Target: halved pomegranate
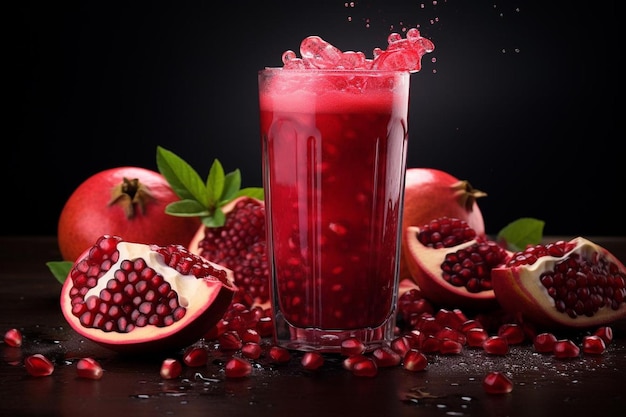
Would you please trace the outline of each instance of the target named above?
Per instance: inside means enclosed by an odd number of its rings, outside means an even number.
[[[222,207],[226,222],[220,227],[210,227],[203,225],[199,228],[189,244],[189,250],[211,261],[225,266],[233,271],[234,282],[237,287],[251,296],[257,305],[269,305],[269,266],[266,246],[265,225],[265,206],[263,201],[252,197],[240,196]]]
[[[552,327],[588,328],[604,325],[626,317],[626,267],[606,249],[585,238],[578,237],[568,241],[561,241],[533,246],[514,254],[506,264],[492,270],[492,282],[495,295],[503,308],[514,313],[518,313],[537,324]]]
[[[111,349],[125,353],[141,353],[179,349],[194,343],[222,318],[233,298],[236,289],[232,282],[232,271],[191,253],[181,245],[160,246],[127,242],[116,236],[102,235],[94,245],[80,256],[74,264],[62,288],[60,300],[62,312],[72,328],[86,338]]]
[[[483,216],[477,202],[477,198],[486,197],[486,193],[475,188],[466,180],[462,180],[447,172],[432,168],[416,167],[406,169],[402,225],[403,229],[403,239],[400,263],[400,278],[410,278],[410,272],[408,268],[407,249],[405,244],[408,227],[420,227],[433,219],[444,217],[456,218],[465,221],[475,231],[477,236],[481,237],[485,236],[485,228]]]
[[[442,307],[463,308],[474,310],[486,310],[498,308],[498,304],[491,283],[491,268],[504,265],[511,253],[496,243],[478,235],[464,220],[453,218],[441,217],[421,227],[413,226],[408,227],[404,236],[405,256],[410,273],[426,299]]]

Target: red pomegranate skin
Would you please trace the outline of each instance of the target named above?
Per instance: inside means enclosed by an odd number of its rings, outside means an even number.
[[[128,241],[161,245],[174,244],[188,245],[201,223],[199,217],[177,217],[165,213],[165,206],[179,199],[165,178],[158,172],[139,167],[126,166],[113,168],[101,171],[88,178],[75,189],[66,202],[61,212],[58,224],[58,243],[62,258],[67,261],[75,261],[82,252],[96,241],[99,236],[106,234],[119,236]],[[121,198],[111,203],[113,190],[124,182],[124,178],[131,179],[138,179],[141,184],[148,189],[152,197],[144,199],[143,211],[136,201],[133,205],[134,216],[127,217],[125,207],[132,197]]]

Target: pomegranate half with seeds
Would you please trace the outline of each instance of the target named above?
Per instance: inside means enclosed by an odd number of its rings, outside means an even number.
[[[496,267],[504,265],[512,253],[492,241],[479,235],[466,221],[456,218],[442,217],[433,220],[421,227],[413,226],[408,227],[403,237],[406,250],[405,255],[410,273],[425,298],[437,305],[450,308],[466,308],[472,310],[487,310],[497,308],[498,304],[492,287],[491,270]]]
[[[560,241],[532,246],[514,254],[506,264],[492,270],[492,281],[494,292],[501,306],[510,312],[517,313],[538,324],[550,327],[586,328],[601,326],[626,317],[626,266],[606,249],[585,238],[578,237],[568,241]]]
[[[265,305],[269,304],[269,267],[266,247],[265,224],[265,206],[263,201],[252,197],[240,196],[222,207],[225,217],[225,223],[218,227],[211,227],[203,225],[199,228],[189,244],[189,250],[211,261],[225,266],[233,271],[234,282],[237,287],[251,296],[256,304]]]
[[[191,253],[182,245],[159,246],[124,241],[118,236],[103,235],[76,260],[61,290],[60,305],[65,318],[76,332],[88,339],[113,350],[125,353],[144,353],[180,349],[197,341],[221,319],[233,299],[236,288],[232,282],[232,271]]]
[[[436,218],[443,217],[457,218],[466,222],[476,232],[477,236],[485,236],[485,226],[483,216],[476,200],[488,194],[475,188],[466,180],[462,180],[447,172],[432,168],[414,167],[406,169],[402,225],[404,238],[406,238],[408,227],[421,226]],[[403,239],[400,263],[400,278],[410,278],[410,272],[408,268],[407,249]]]

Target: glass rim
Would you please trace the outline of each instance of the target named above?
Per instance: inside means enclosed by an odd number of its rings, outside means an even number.
[[[268,72],[278,72],[301,73],[339,73],[343,74],[348,73],[359,73],[374,74],[378,73],[383,74],[401,74],[405,73],[410,74],[410,70],[400,70],[378,69],[353,69],[331,68],[317,68],[295,69],[280,67],[265,67],[257,72],[259,73]]]

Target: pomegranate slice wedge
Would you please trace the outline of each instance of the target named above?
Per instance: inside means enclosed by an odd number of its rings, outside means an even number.
[[[512,313],[520,313],[529,320],[541,325],[554,328],[586,328],[602,326],[626,317],[626,267],[606,249],[591,241],[580,236],[569,241],[561,241],[530,247],[513,255],[506,265],[492,270],[492,282],[494,293],[501,306]]]
[[[191,253],[181,245],[159,246],[127,242],[118,237],[104,235],[74,263],[61,291],[60,303],[65,319],[76,332],[88,339],[113,350],[125,353],[141,353],[179,349],[193,344],[221,319],[232,301],[236,288],[233,283],[232,271]]]

